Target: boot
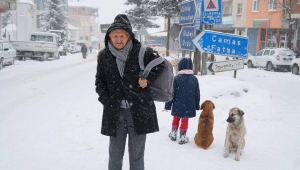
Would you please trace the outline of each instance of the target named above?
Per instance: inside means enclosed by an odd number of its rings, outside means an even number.
[[[181,145],[182,144],[184,144],[188,142],[189,140],[187,136],[186,138],[186,131],[180,131],[180,135],[178,143]]]
[[[172,141],[176,141],[178,128],[172,128],[172,130],[170,134],[169,132],[169,137]]]

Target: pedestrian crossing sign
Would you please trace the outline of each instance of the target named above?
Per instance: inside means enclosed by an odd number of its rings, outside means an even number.
[[[204,11],[219,11],[219,5],[218,0],[203,0],[204,6]]]
[[[213,4],[215,3],[211,0],[210,0],[208,4],[207,9],[215,9],[217,7]]]
[[[210,25],[221,24],[222,22],[222,0],[204,0],[202,1],[201,12],[201,24],[206,25]]]

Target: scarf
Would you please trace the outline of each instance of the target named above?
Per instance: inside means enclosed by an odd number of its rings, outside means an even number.
[[[133,45],[131,40],[128,41],[124,48],[119,50],[115,48],[110,40],[108,42],[108,47],[112,54],[116,57],[116,61],[119,72],[121,77],[123,77],[125,65],[125,63],[127,59],[129,53]]]
[[[178,74],[193,74],[193,70],[185,69],[180,71],[179,70]]]

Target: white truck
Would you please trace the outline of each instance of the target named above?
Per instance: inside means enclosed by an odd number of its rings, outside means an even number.
[[[66,38],[66,31],[62,30],[48,30],[48,32],[57,34],[58,36],[58,42],[59,48],[59,52],[61,56],[65,55],[66,57],[67,53],[67,47],[68,49]]]
[[[39,59],[42,61],[48,60],[48,58],[60,59],[59,46],[58,38],[57,34],[45,32],[34,32],[29,34],[29,41],[12,41],[11,44],[16,51],[17,51],[17,56],[20,60],[24,59],[25,61],[28,56],[30,59]]]

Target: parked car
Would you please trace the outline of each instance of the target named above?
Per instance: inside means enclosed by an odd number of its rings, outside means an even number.
[[[216,62],[216,58],[215,55],[211,54],[207,54],[207,61],[214,62]]]
[[[146,44],[146,46],[151,48],[156,51],[157,51],[157,53],[163,56],[167,55],[166,54],[166,47],[165,47],[161,44]]]
[[[10,42],[3,38],[0,38],[0,71],[4,66],[5,65],[13,65],[15,61],[16,54],[16,50],[14,49],[10,43]]]
[[[294,56],[294,52],[288,49],[284,48],[267,48],[260,50],[256,55],[250,56],[248,58],[248,63],[247,61],[248,68],[256,67],[260,67],[264,68],[268,71],[270,71],[274,69],[276,70],[281,69],[285,69],[290,70],[290,66],[293,59],[295,55]]]
[[[81,53],[81,48],[83,44],[86,44],[87,45],[85,40],[76,40],[75,43],[75,50],[77,53]]]
[[[291,63],[291,68],[292,74],[299,75],[300,73],[300,68],[299,70],[300,66],[300,55],[296,55],[298,56],[295,56]]]
[[[246,59],[243,59],[244,63],[245,66],[246,64],[247,66],[248,62],[249,57],[254,56],[250,53],[249,52]]]
[[[76,53],[75,45],[71,43],[67,43],[67,52],[68,52],[72,54]]]

